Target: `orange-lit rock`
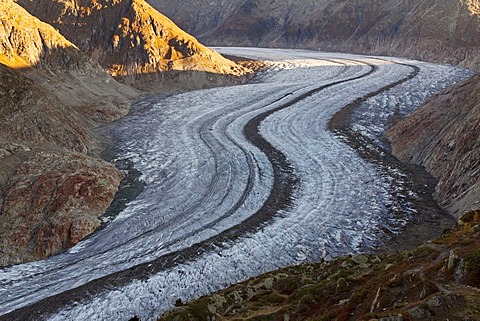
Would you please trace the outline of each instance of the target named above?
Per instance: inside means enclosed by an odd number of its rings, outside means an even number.
[[[78,47],[91,55],[114,76],[133,76],[139,74],[150,74],[170,70],[184,70],[236,75],[244,74],[245,70],[231,61],[224,58],[214,51],[200,44],[197,40],[180,29],[169,19],[154,9],[144,0],[115,1],[111,0],[78,0],[67,2],[56,0],[16,0],[34,15],[51,24]]]
[[[65,60],[58,60],[62,64],[68,64],[69,55],[76,55],[78,60],[78,54],[76,49],[73,44],[60,35],[53,27],[28,14],[25,9],[16,4],[11,0],[5,0],[0,3],[0,42],[0,63],[4,64],[12,68],[23,68],[32,67],[43,63],[51,59],[47,56],[54,55],[64,56]]]

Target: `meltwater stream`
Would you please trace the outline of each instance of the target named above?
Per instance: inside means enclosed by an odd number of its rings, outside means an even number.
[[[67,252],[43,261],[0,269],[0,317],[11,319],[20,314],[12,311],[35,304],[39,317],[56,320],[93,320],[128,319],[136,314],[143,320],[154,319],[180,298],[184,301],[203,295],[254,275],[284,266],[370,250],[381,244],[386,230],[396,234],[415,212],[414,207],[402,217],[392,215],[391,208],[397,203],[390,189],[390,179],[374,165],[359,157],[356,152],[327,130],[328,122],[334,114],[355,99],[376,91],[411,74],[413,65],[421,69],[416,77],[370,99],[357,110],[354,116],[356,130],[374,138],[379,136],[391,114],[411,112],[430,96],[450,84],[468,76],[469,72],[459,68],[393,58],[382,58],[308,51],[243,48],[218,48],[222,53],[267,60],[271,68],[250,84],[190,92],[156,100],[151,98],[137,104],[131,114],[110,127],[119,160],[129,160],[142,174],[140,178],[145,184],[145,190],[134,200],[107,226]],[[292,182],[284,204],[269,203],[284,179],[272,155],[282,158]],[[245,126],[262,116],[258,132],[270,146],[255,143]],[[155,272],[139,275],[121,272],[142,264],[160,266]],[[76,293],[76,300],[42,313],[42,307],[59,305],[59,294],[74,289],[63,297]],[[95,279],[95,291],[81,289]],[[268,148],[276,153],[266,153],[261,149]]]

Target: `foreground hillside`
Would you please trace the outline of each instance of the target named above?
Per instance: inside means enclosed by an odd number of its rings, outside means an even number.
[[[112,75],[129,83],[145,89],[152,89],[150,82],[163,83],[168,87],[168,83],[183,75],[168,73],[164,71],[187,71],[193,83],[197,82],[207,86],[209,81],[215,80],[211,75],[209,79],[207,74],[232,75],[242,75],[246,70],[212,50],[200,44],[197,40],[180,29],[171,21],[153,8],[143,0],[118,1],[110,0],[91,1],[87,0],[64,1],[54,0],[17,0],[17,2],[35,16],[57,28],[64,36],[97,61]]]
[[[337,258],[332,261],[286,268],[251,279],[209,296],[184,305],[179,297],[175,309],[163,315],[159,320],[362,320],[413,320],[479,320],[480,313],[480,210],[467,213],[459,222],[455,228],[444,231],[441,237],[413,250],[392,255],[361,255]]]
[[[422,0],[418,1],[400,0],[382,1],[360,0],[309,0],[300,2],[291,0],[285,1],[250,0],[233,1],[229,0],[210,2],[206,4],[197,0],[178,1],[156,0],[147,0],[155,7],[169,16],[183,28],[197,36],[202,41],[210,45],[261,46],[318,49],[325,51],[343,51],[353,53],[361,53],[399,55],[426,60],[459,64],[477,69],[480,69],[479,43],[480,29],[479,0]]]

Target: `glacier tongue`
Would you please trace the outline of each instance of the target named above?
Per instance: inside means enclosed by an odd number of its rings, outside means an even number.
[[[392,216],[389,210],[395,201],[389,188],[389,178],[374,165],[359,157],[358,153],[326,129],[328,122],[335,113],[354,100],[403,78],[411,72],[410,64],[421,68],[419,76],[365,102],[353,115],[354,129],[381,143],[381,134],[394,112],[409,113],[431,95],[453,82],[469,75],[468,71],[457,68],[395,58],[381,58],[308,51],[243,48],[218,48],[222,53],[267,60],[272,67],[253,83],[240,86],[209,89],[176,95],[156,101],[150,98],[138,104],[132,113],[111,127],[119,159],[130,160],[142,174],[146,189],[103,229],[67,252],[43,261],[0,269],[0,315],[92,281],[146,262],[160,262],[165,255],[179,253],[228,231],[233,235],[184,260],[158,271],[144,280],[135,279],[122,286],[99,292],[50,316],[52,320],[94,320],[127,319],[136,314],[143,320],[153,319],[172,306],[176,299],[190,300],[260,273],[288,265],[319,260],[372,249],[379,245],[386,229],[397,233],[416,209],[402,217]],[[273,147],[284,155],[297,181],[288,205],[270,217],[261,219],[255,227],[242,228],[242,222],[255,215],[275,190],[275,168],[265,154],[245,137],[244,127],[255,117],[280,108],[261,122],[260,133]]]

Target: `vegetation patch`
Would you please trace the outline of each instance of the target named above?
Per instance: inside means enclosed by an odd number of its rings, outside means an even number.
[[[480,287],[480,250],[476,250],[471,252],[465,256],[465,260],[466,276],[467,284],[472,285],[470,286]]]

